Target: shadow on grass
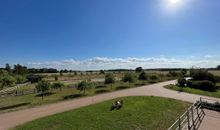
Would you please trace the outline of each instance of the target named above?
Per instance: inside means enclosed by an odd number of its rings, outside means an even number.
[[[119,86],[114,89],[116,90],[120,90],[130,88],[129,86]]]
[[[98,85],[100,86],[96,86],[95,88],[106,88],[108,86],[102,85]]]
[[[96,90],[95,93],[98,94],[103,93],[110,92],[110,90],[107,90],[104,89],[100,90]]]
[[[51,92],[46,92],[48,93],[37,94],[35,97],[48,96],[49,96],[56,93]]]
[[[9,106],[1,107],[0,106],[0,110],[3,110],[15,108],[28,105],[31,103],[29,102],[25,103],[22,103]]]
[[[71,95],[63,96],[64,101],[65,100],[77,98],[85,96],[84,94],[73,94]]]
[[[135,87],[140,87],[146,85],[146,83],[139,83],[135,84]]]

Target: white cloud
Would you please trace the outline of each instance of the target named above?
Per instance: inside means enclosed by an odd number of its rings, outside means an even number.
[[[42,68],[51,68],[62,69],[83,70],[90,70],[111,69],[133,69],[140,66],[147,69],[148,68],[180,68],[185,67],[189,68],[193,66],[202,67],[206,67],[204,68],[211,67],[216,67],[219,63],[220,65],[220,60],[214,59],[206,56],[199,58],[195,57],[191,57],[183,59],[183,58],[179,59],[173,58],[165,58],[165,56],[161,57],[157,57],[139,58],[134,57],[122,58],[101,57],[96,57],[84,60],[76,60],[72,59],[60,61],[42,62],[32,62],[25,64],[29,67]]]

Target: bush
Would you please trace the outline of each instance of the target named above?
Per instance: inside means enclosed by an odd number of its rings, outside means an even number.
[[[64,88],[64,84],[59,82],[55,83],[54,82],[51,86],[51,88],[56,89],[60,89],[61,92],[62,88],[63,86]]]
[[[152,75],[149,77],[151,81],[152,79],[154,81],[158,79],[159,77],[156,75]]]
[[[216,82],[220,82],[220,76],[215,76],[215,80]]]
[[[147,80],[148,78],[147,74],[144,72],[142,72],[139,76],[139,78],[137,79],[142,80]]]
[[[131,83],[129,82],[134,83],[136,79],[137,78],[133,75],[135,74],[130,73],[126,73],[123,78],[124,83],[125,82],[128,82]]]
[[[193,81],[191,87],[192,88],[199,89],[207,91],[216,91],[217,87],[216,86],[213,82],[206,80],[202,80],[204,81]]]
[[[198,80],[196,81],[202,80],[206,80],[210,81],[214,83],[217,82],[215,80],[215,76],[207,71],[208,70],[200,69],[191,69],[190,71],[190,75],[193,79],[194,80]]]
[[[186,79],[184,78],[179,78],[178,81],[179,86],[181,87],[185,87],[186,81]]]

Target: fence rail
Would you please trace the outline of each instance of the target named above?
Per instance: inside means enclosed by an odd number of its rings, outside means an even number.
[[[203,98],[201,97],[199,101],[198,101],[192,105],[185,111],[183,115],[180,116],[176,121],[168,130],[194,130],[198,129],[198,128],[202,121],[205,115],[204,108],[214,110],[220,111],[220,100],[216,100],[207,98]]]

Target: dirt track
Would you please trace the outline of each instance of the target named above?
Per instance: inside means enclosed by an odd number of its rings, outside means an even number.
[[[165,97],[186,101],[193,103],[201,97],[203,97],[210,98],[205,96],[195,95],[193,94],[181,93],[163,88],[163,86],[176,83],[175,79],[174,81],[169,81],[155,84],[151,85],[148,85],[140,87],[123,90],[94,96],[77,99],[58,103],[41,106],[33,108],[6,113],[0,115],[0,130],[4,130],[15,127],[16,126],[38,118],[43,117],[70,110],[93,104],[111,99],[119,97],[130,96],[156,96]],[[212,98],[210,99],[215,99],[217,98]]]

